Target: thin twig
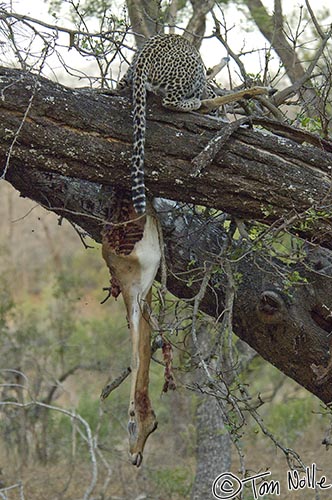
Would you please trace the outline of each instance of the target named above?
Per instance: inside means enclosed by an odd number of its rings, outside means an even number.
[[[319,24],[315,15],[313,11],[309,2],[309,0],[305,0],[306,5],[312,21],[315,27],[318,34],[323,41],[325,35]]]
[[[273,97],[274,102],[278,106],[284,102],[289,97],[297,93],[306,81],[309,80],[313,72],[317,65],[318,61],[322,55],[327,44],[332,34],[332,26],[324,37],[315,54],[311,62],[301,78],[300,78],[290,86],[283,90],[276,93]]]
[[[121,385],[122,382],[128,377],[131,372],[131,369],[132,368],[128,367],[122,371],[121,374],[112,381],[108,383],[107,384],[102,390],[100,397],[101,400],[103,401],[108,397],[111,392]]]

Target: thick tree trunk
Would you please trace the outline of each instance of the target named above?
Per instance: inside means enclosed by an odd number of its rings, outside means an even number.
[[[192,490],[191,496],[191,500],[199,500],[212,498],[211,491],[213,482],[221,473],[229,471],[231,464],[232,444],[230,436],[223,419],[223,414],[220,401],[208,394],[199,394],[198,391],[197,396],[196,420],[195,424],[196,432],[196,457],[197,461],[195,479]],[[208,330],[204,327],[200,329],[198,337],[200,352],[204,358],[209,355],[211,348],[212,341]],[[194,372],[194,381],[198,387],[204,386],[207,381],[205,371],[199,364],[199,360],[195,359],[196,349],[194,345],[192,347],[192,358],[195,364],[196,360],[198,367]],[[212,359],[209,364],[209,368],[213,370],[220,368],[216,364],[218,360]]]
[[[71,90],[14,70],[2,69],[0,86],[2,98],[0,105],[1,128],[0,157],[3,165],[9,157],[6,179],[24,195],[77,223],[99,242],[102,225],[117,197],[130,185],[129,164],[131,148],[130,102],[126,97],[94,95],[85,91]],[[327,210],[331,203],[330,180],[332,155],[323,149],[331,146],[326,141],[318,147],[305,145],[267,133],[242,128],[233,134],[223,148],[198,176],[192,176],[193,166],[191,162],[207,144],[226,125],[215,120],[194,114],[178,114],[163,110],[154,102],[148,104],[148,125],[146,159],[146,177],[150,195],[167,197],[180,201],[196,203],[228,211],[237,217],[254,218],[270,223],[282,218],[298,214],[310,207],[325,206],[325,213],[321,222],[303,225],[302,234],[331,248],[332,240]],[[309,254],[305,262],[295,266],[258,255],[249,248],[230,264],[240,277],[234,307],[234,331],[266,359],[327,403],[332,400],[330,345],[332,299],[331,252],[327,249],[318,248]],[[198,278],[207,261],[214,261],[217,266],[221,243],[225,237],[221,221],[178,209],[165,212],[170,206],[164,203],[158,213],[164,232],[167,263],[169,267],[168,287],[177,297],[194,297],[200,286],[194,281],[191,287],[178,275],[188,269],[187,277]],[[201,303],[201,309],[212,316],[220,317],[224,307],[226,277],[220,269],[213,277]],[[285,277],[293,269],[306,278],[309,284],[285,289]],[[286,132],[296,139],[301,135],[288,128]],[[315,140],[306,135],[302,140]],[[27,106],[29,110],[22,125]]]
[[[127,0],[126,3],[131,22],[132,31],[135,35],[136,46],[140,49],[146,40],[146,39],[162,31],[162,26],[160,22],[161,15],[160,4],[156,1],[151,2],[150,0]]]
[[[231,440],[228,432],[225,427],[220,410],[216,399],[207,395],[203,395],[200,399],[196,414],[197,458],[198,461],[196,471],[191,500],[199,500],[212,498],[211,491],[213,481],[222,473],[230,470],[231,462]]]

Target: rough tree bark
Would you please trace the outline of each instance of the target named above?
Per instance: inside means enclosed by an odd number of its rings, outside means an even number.
[[[230,470],[231,462],[232,444],[230,435],[223,420],[223,415],[219,405],[217,399],[206,394],[197,394],[196,422],[197,464],[195,478],[191,495],[191,500],[196,500],[207,499],[211,497],[211,488],[214,480],[222,473]],[[204,327],[200,329],[198,337],[200,351],[204,359],[211,351],[211,338],[208,330]],[[207,377],[203,369],[199,364],[199,360],[195,360],[195,353],[196,349],[193,344],[192,349],[193,356],[192,357],[194,364],[199,367],[195,371],[194,379],[199,387]],[[218,371],[217,360],[212,360],[211,365]]]
[[[135,40],[137,48],[141,48],[146,39],[161,31],[161,26],[160,22],[161,18],[161,11],[159,2],[152,2],[149,0],[127,0],[126,3],[131,22],[132,29],[135,36]]]
[[[283,137],[259,130],[242,127],[235,131],[212,162],[204,167],[198,161],[198,156],[210,141],[218,143],[219,134],[224,135],[225,123],[197,114],[177,113],[161,108],[159,99],[151,96],[148,104],[145,171],[147,188],[151,195],[217,208],[241,218],[254,219],[268,224],[297,213],[301,221],[301,213],[312,207],[328,207],[331,203],[332,143],[322,140],[302,131],[297,131],[279,123],[261,119],[254,120],[258,125],[265,126]],[[57,172],[64,175],[129,189],[130,185],[129,163],[131,155],[132,136],[130,112],[131,106],[130,95],[103,95],[84,90],[72,90],[18,71],[4,68],[0,71],[2,98],[0,105],[1,131],[0,157],[4,159],[29,105],[29,112],[10,156],[10,165],[25,164],[45,172]],[[332,248],[331,222],[319,221],[309,227],[299,228],[301,235]],[[311,143],[317,147],[301,146],[302,142]],[[293,141],[284,140],[288,135]]]
[[[193,12],[191,17],[188,22],[185,30],[183,36],[189,40],[198,50],[199,48],[206,29],[206,17],[208,13],[213,7],[215,3],[215,0],[209,0],[202,2],[199,0],[191,0],[190,2],[193,8]]]
[[[0,160],[9,167],[5,178],[23,194],[82,226],[96,241],[100,241],[102,221],[106,219],[113,199],[130,186],[128,167],[131,149],[130,100],[123,96],[103,96],[80,90],[71,90],[15,70],[1,69],[1,98],[0,104],[1,127]],[[156,99],[148,103],[148,125],[146,159],[146,179],[150,194],[222,209],[238,217],[253,218],[270,223],[298,214],[313,206],[329,208],[331,204],[330,179],[332,160],[331,143],[316,141],[317,146],[302,145],[297,142],[261,131],[242,128],[236,131],[212,161],[195,176],[191,162],[226,125],[215,120],[195,114],[179,114],[161,109]],[[301,227],[302,235],[325,246],[309,252],[306,261],[294,266],[263,257],[250,251],[232,264],[242,277],[238,286],[234,308],[234,331],[266,359],[306,388],[326,403],[332,400],[330,345],[332,298],[331,243],[330,221],[326,216],[319,223]],[[198,277],[209,259],[216,262],[224,235],[219,219],[207,221],[204,214],[199,215],[169,210],[169,205],[162,204],[158,214],[164,231],[167,264],[170,269],[168,284],[170,291],[179,297],[194,297],[200,284],[189,285],[176,275],[188,269],[195,253],[195,268],[186,276]],[[217,279],[211,282],[201,303],[202,310],[217,318],[222,313],[225,295],[225,278],[221,269]],[[309,281],[285,294],[284,275],[294,268]],[[316,142],[313,137],[283,127],[279,132],[292,135],[295,140]]]

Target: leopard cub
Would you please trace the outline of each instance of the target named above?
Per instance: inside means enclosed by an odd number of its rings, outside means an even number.
[[[163,96],[162,105],[173,110],[186,112],[200,109],[201,100],[212,95],[206,79],[205,68],[200,55],[196,48],[180,35],[168,34],[166,35],[158,35],[148,39],[142,48],[136,52],[132,62],[124,76],[118,84],[119,89],[128,86],[132,86],[133,112],[133,150],[131,168],[132,190],[132,201],[137,214],[144,214],[146,207],[146,200],[144,178],[144,151],[146,120],[146,89]]]

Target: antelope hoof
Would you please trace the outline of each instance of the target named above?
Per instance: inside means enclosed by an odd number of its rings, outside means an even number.
[[[135,454],[131,454],[131,461],[132,465],[137,466],[135,467],[139,468],[142,462],[143,458],[143,456],[141,452],[139,452]]]
[[[133,410],[130,415],[130,419],[128,423],[129,449],[131,463],[137,467],[140,467],[143,459],[143,452],[146,441],[150,434],[156,430],[158,424],[157,423],[153,410],[145,416],[145,420],[141,421],[136,420]]]

